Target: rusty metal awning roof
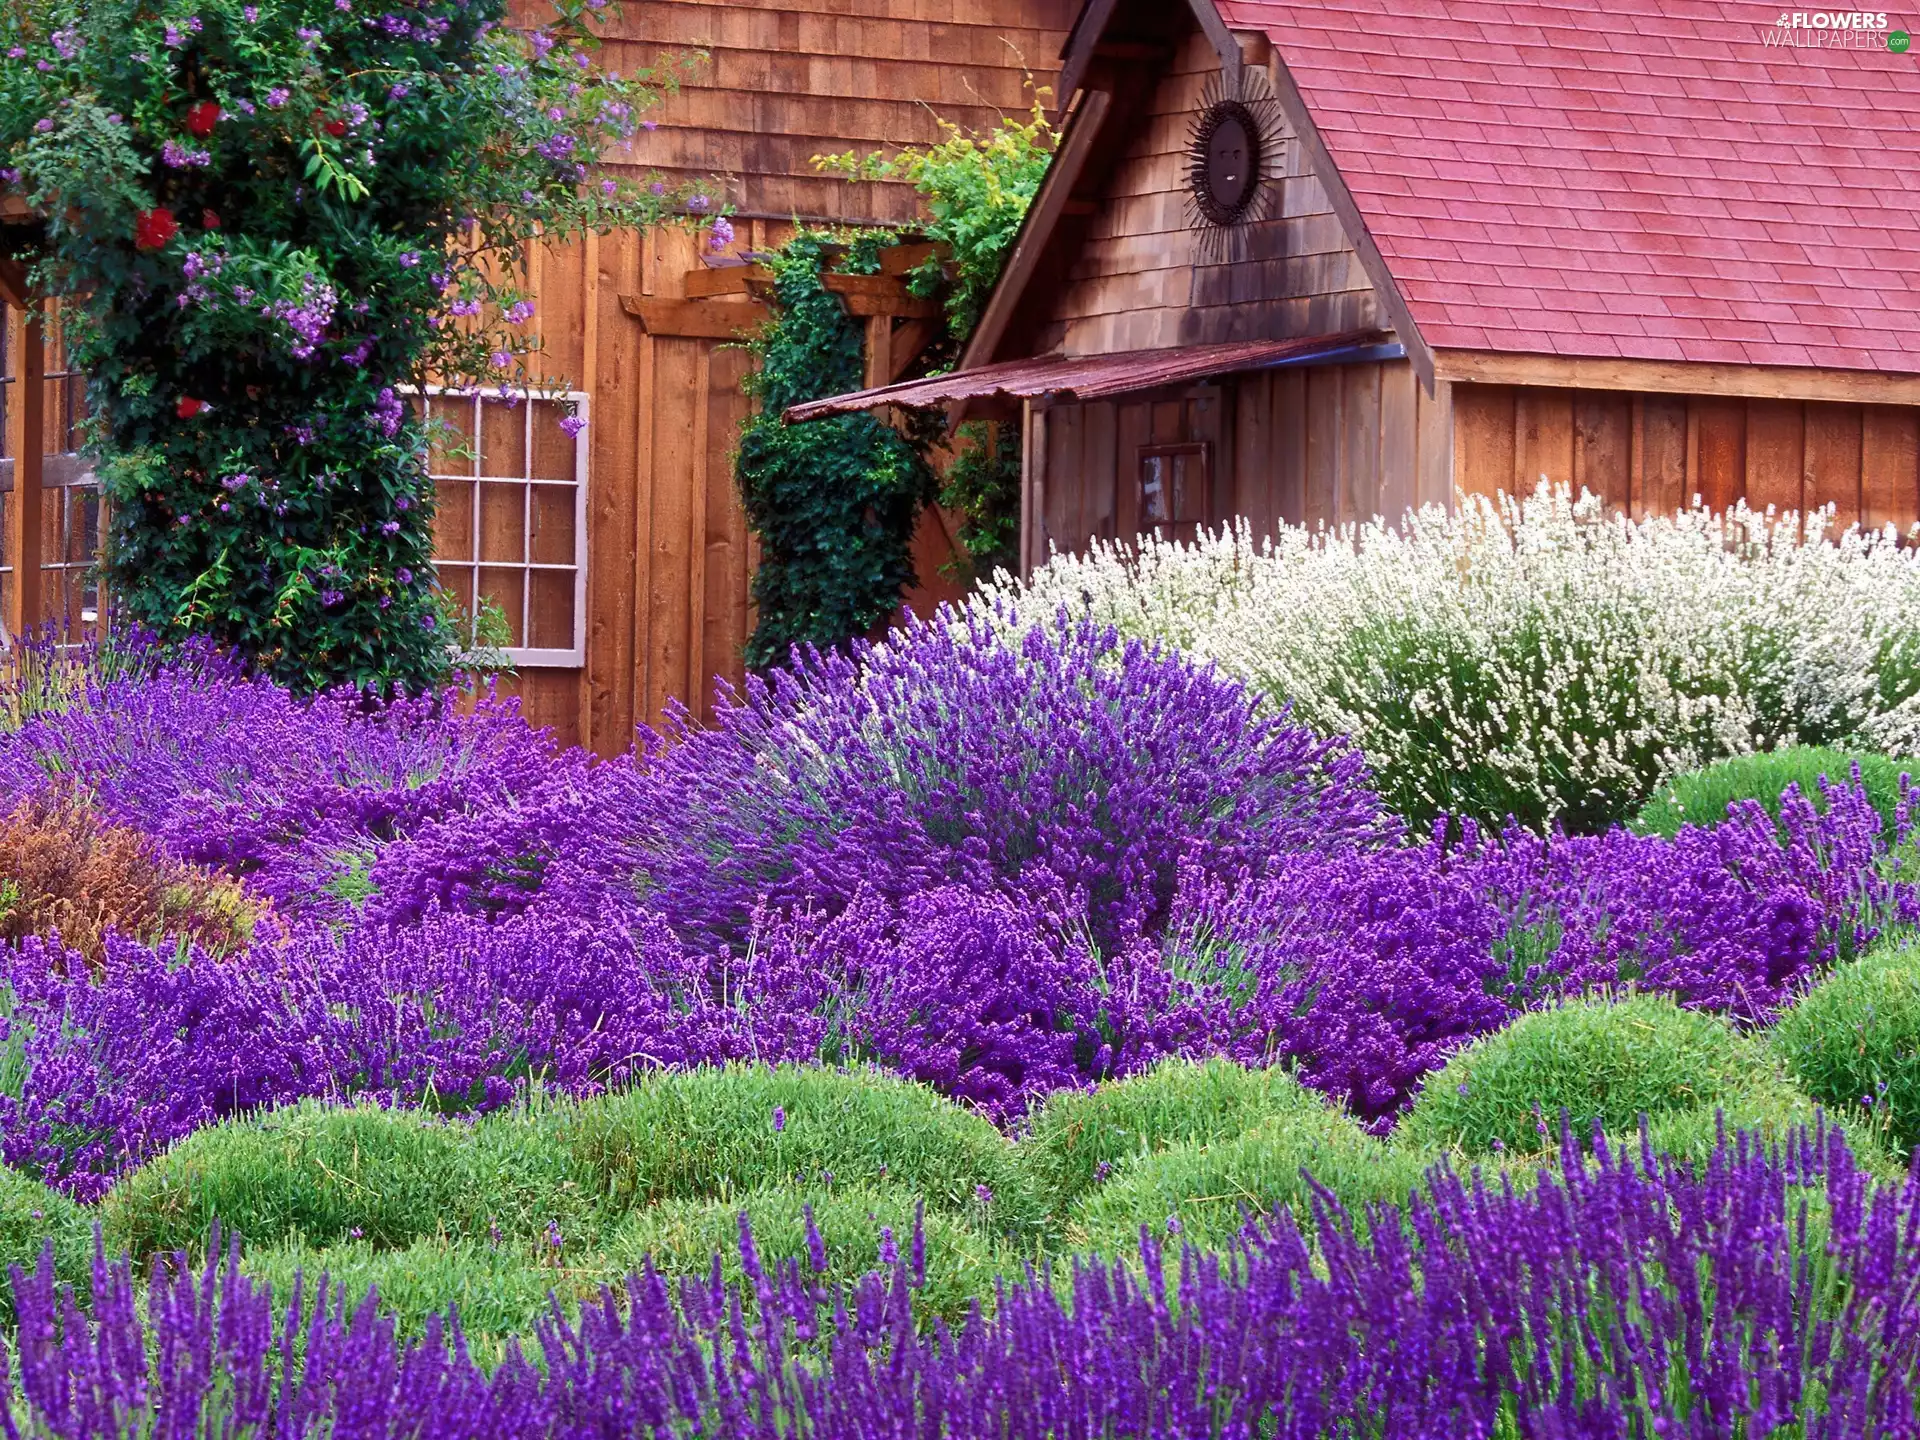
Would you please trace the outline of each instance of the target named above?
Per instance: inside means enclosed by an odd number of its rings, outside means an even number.
[[[1076,357],[1053,355],[1006,362],[798,404],[783,412],[787,422],[800,422],[886,406],[923,408],[994,397],[1027,400],[1050,395],[1095,400],[1233,373],[1338,360],[1396,358],[1402,351],[1386,331],[1365,330],[1287,340],[1243,342]]]

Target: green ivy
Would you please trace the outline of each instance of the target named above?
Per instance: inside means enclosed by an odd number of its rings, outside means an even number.
[[[430,566],[433,499],[423,431],[404,393],[429,378],[514,388],[528,381],[530,300],[512,288],[513,261],[536,232],[550,238],[718,209],[706,193],[605,179],[588,171],[602,146],[632,134],[640,111],[674,83],[676,61],[620,79],[591,64],[606,0],[558,0],[544,29],[508,26],[504,0],[426,0],[388,8],[372,0],[31,0],[0,17],[0,180],[48,216],[38,282],[67,296],[75,365],[87,373],[94,416],[88,441],[109,503],[108,578],[129,617],[163,634],[209,634],[290,685],[420,689],[444,678],[450,660]]]
[[[1037,87],[1033,108],[1024,118],[1006,117],[985,132],[969,132],[951,122],[940,121],[945,138],[933,146],[862,156],[852,153],[814,158],[815,168],[856,180],[905,180],[919,192],[927,214],[917,231],[937,246],[935,255],[908,275],[910,291],[922,298],[939,298],[946,318],[946,334],[926,355],[933,374],[956,363],[999,277],[1032,200],[1044,178],[1059,137],[1042,108],[1048,89]],[[940,506],[965,516],[955,537],[960,551],[949,569],[981,576],[1016,562],[1021,451],[1017,426],[969,423],[956,434],[935,494]],[[928,453],[945,437],[931,426],[924,433]]]
[[[745,650],[748,665],[758,670],[783,662],[796,644],[830,648],[875,629],[898,607],[902,591],[916,581],[910,551],[912,528],[932,493],[932,477],[918,447],[866,413],[789,426],[782,419],[785,408],[800,401],[862,388],[864,332],[821,278],[830,262],[846,273],[875,273],[881,235],[864,236],[849,249],[816,232],[801,232],[770,260],[774,320],[749,346],[760,365],[745,383],[759,407],[743,428],[735,468],[748,520],[760,538],[761,552],[753,588],[759,620]]]

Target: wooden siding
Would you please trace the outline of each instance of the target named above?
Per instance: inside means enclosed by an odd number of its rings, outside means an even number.
[[[1025,70],[1049,83],[1076,0],[753,0],[693,4],[683,0],[636,0],[609,31],[601,61],[610,69],[630,71],[667,55],[706,50],[710,61],[653,115],[659,125],[608,160],[688,178],[725,176],[738,211],[767,218],[909,221],[917,214],[912,190],[900,183],[851,183],[814,172],[813,155],[931,143],[941,139],[940,120],[980,129],[1032,106]]]
[[[656,724],[672,700],[706,716],[715,680],[739,684],[742,649],[754,621],[748,593],[756,551],[738,502],[731,468],[738,429],[749,410],[738,385],[750,362],[729,338],[652,334],[621,305],[621,296],[686,297],[685,276],[713,261],[682,228],[667,226],[536,250],[528,266],[543,354],[535,368],[551,383],[591,395],[585,666],[578,669],[529,668],[501,685],[562,739],[611,755],[627,748],[638,724]],[[607,161],[692,178],[720,175],[738,214],[733,258],[779,244],[797,219],[910,221],[917,211],[914,193],[902,184],[852,184],[813,172],[813,155],[938,141],[941,120],[982,128],[1031,105],[1024,66],[1049,83],[1076,0],[724,0],[630,0],[599,59],[610,69],[631,71],[668,53],[706,48],[711,62],[652,114],[659,126]],[[931,517],[915,541],[926,592],[907,598],[921,608],[945,592],[935,570],[946,554],[939,517]]]
[[[1156,90],[1129,150],[1105,184],[1086,241],[1070,264],[1068,282],[1041,329],[1037,353],[1058,348],[1070,354],[1094,354],[1258,338],[1275,339],[1372,327],[1381,323],[1374,293],[1318,179],[1309,172],[1302,145],[1283,125],[1278,174],[1265,183],[1279,187],[1269,219],[1242,228],[1240,254],[1230,263],[1207,263],[1188,217],[1188,131],[1219,61],[1204,37],[1196,32],[1188,38]]]
[[[1043,559],[1048,547],[1083,552],[1093,540],[1132,539],[1138,532],[1134,481],[1142,448],[1153,445],[1202,442],[1210,446],[1214,477],[1212,522],[1243,516],[1258,534],[1270,534],[1281,524],[1346,524],[1428,503],[1446,503],[1451,493],[1445,390],[1431,398],[1419,385],[1407,360],[1286,369],[1238,377],[1175,395],[1052,407],[1046,411],[1046,451],[1042,533],[1032,553]]]
[[[1674,510],[1697,496],[1717,510],[1743,499],[1755,508],[1802,511],[1831,504],[1839,526],[1895,524],[1904,530],[1920,519],[1920,407],[1455,384],[1453,481],[1466,493],[1529,492],[1542,478],[1592,491],[1635,516]]]

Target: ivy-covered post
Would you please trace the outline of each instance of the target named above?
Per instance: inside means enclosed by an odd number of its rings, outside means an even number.
[[[0,17],[0,179],[48,216],[41,285],[66,295],[74,364],[89,375],[92,449],[111,511],[108,578],[128,615],[159,632],[213,635],[288,684],[420,690],[444,676],[449,648],[436,619],[425,436],[406,395],[429,377],[509,387],[526,379],[533,301],[497,279],[528,240],[651,222],[688,207],[715,214],[712,197],[590,173],[602,146],[632,135],[641,111],[674,81],[673,65],[624,77],[599,72],[591,59],[604,0],[558,0],[544,28],[507,27],[503,0],[45,0]]]
[[[933,479],[918,446],[865,413],[788,426],[781,417],[790,404],[861,388],[864,376],[863,328],[820,279],[828,255],[838,249],[823,235],[803,231],[769,262],[774,276],[771,302],[777,318],[751,346],[760,366],[745,382],[760,408],[743,428],[736,468],[746,515],[761,542],[760,561],[752,586],[759,619],[745,650],[747,665],[758,670],[786,661],[795,644],[830,648],[872,631],[899,609],[903,590],[915,581],[910,547],[914,525],[932,493]],[[858,243],[839,268],[857,272],[878,270],[875,252],[887,237],[875,234]]]

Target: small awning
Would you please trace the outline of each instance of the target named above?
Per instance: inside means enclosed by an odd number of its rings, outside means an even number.
[[[1386,331],[1368,330],[1276,341],[1255,341],[1077,357],[1054,355],[1011,361],[794,405],[783,412],[787,422],[800,422],[888,406],[928,408],[995,396],[1021,401],[1052,395],[1095,400],[1223,375],[1292,365],[1397,358],[1405,352]]]

